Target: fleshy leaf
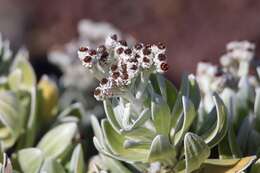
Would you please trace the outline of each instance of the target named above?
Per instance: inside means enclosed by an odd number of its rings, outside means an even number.
[[[40,172],[43,173],[65,173],[65,171],[61,164],[55,160],[53,159],[47,159],[44,163],[42,167]]]
[[[109,120],[103,120],[102,123],[102,127],[105,139],[109,148],[113,153],[113,155],[119,156],[126,159],[130,161],[145,161],[148,152],[147,150],[139,149],[125,149],[123,145],[123,144],[126,139],[121,135],[115,131],[108,121]]]
[[[36,148],[26,148],[28,149],[23,149],[18,152],[18,161],[21,168],[23,172],[30,173],[38,173],[40,169],[43,162],[44,158],[43,154],[41,150]]]
[[[70,171],[73,173],[85,173],[85,166],[83,152],[82,147],[79,143],[75,148],[73,152],[72,157],[70,163]]]
[[[183,95],[182,103],[183,101],[183,106],[184,114],[183,112],[184,118],[183,123],[181,128],[175,135],[174,140],[174,144],[177,145],[184,136],[186,132],[187,132],[191,125],[196,115],[195,108],[192,102],[189,100],[184,96]]]
[[[17,69],[20,69],[22,73],[22,79],[20,85],[21,89],[23,89],[29,91],[30,91],[31,87],[35,86],[36,84],[36,76],[32,66],[31,65],[28,60],[29,54],[28,56],[28,51],[25,49],[20,49],[16,56],[11,68],[11,71],[13,71]]]
[[[210,153],[210,149],[207,145],[203,140],[203,139],[195,134],[191,133],[187,133],[185,136],[184,141],[184,147],[185,159],[186,169],[186,173],[190,173],[195,170],[199,169],[202,163],[209,157]]]
[[[58,126],[49,131],[41,140],[37,146],[37,148],[41,149],[44,154],[45,157],[48,158],[56,158],[62,155],[66,150],[72,143],[72,141],[75,136],[77,132],[77,124],[75,123],[66,123]]]
[[[167,103],[165,103],[159,96],[152,101],[151,107],[152,113],[152,117],[156,131],[159,134],[165,135],[165,136],[169,135],[170,130],[171,126],[171,113]]]
[[[104,100],[103,105],[104,103],[104,109],[108,120],[114,129],[118,132],[120,132],[121,127],[120,126],[116,119],[115,114],[113,110],[112,105],[110,100]]]
[[[176,152],[172,145],[171,145],[169,140],[168,137],[161,135],[159,135],[155,137],[151,145],[150,150],[148,157],[148,161],[150,162],[154,162],[159,161],[162,163],[166,163],[168,165],[174,165],[174,164],[176,161]]]
[[[260,88],[257,88],[256,91],[256,95],[255,99],[254,110],[256,117],[256,121],[255,126],[256,130],[260,133],[260,124],[259,126],[260,122]]]
[[[212,129],[208,129],[207,131],[208,132],[204,134],[203,137],[206,143],[211,147],[215,146],[224,137],[227,131],[228,127],[227,113],[226,108],[224,104],[220,98],[216,93],[213,98],[216,106],[217,117],[217,121],[213,127]]]

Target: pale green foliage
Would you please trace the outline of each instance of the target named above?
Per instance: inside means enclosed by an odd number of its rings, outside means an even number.
[[[9,66],[6,66],[5,73],[1,71],[0,96],[0,131],[1,153],[6,152],[10,155],[10,160],[5,154],[3,158],[3,164],[1,168],[2,173],[20,172],[29,173],[47,172],[50,173],[67,172],[74,173],[81,173],[85,172],[83,153],[79,138],[79,121],[84,111],[82,111],[82,107],[79,103],[69,106],[58,115],[52,115],[52,109],[58,109],[57,102],[48,102],[50,98],[55,100],[58,94],[55,83],[45,78],[43,86],[41,79],[41,85],[37,85],[36,75],[32,66],[28,60],[29,56],[27,50],[23,49],[19,50],[14,59],[6,57],[10,51],[7,42],[0,41],[0,60],[6,59],[10,60]],[[12,169],[11,162],[14,164]]]
[[[191,99],[199,101],[199,98],[195,97],[199,92],[198,88],[194,89],[196,82],[193,77],[184,76],[181,90],[178,94],[173,86],[164,78],[160,75],[152,75],[149,82],[147,82],[147,88],[144,92],[142,100],[113,99],[104,101],[105,111],[107,116],[107,120],[102,120],[101,127],[99,126],[97,121],[94,117],[92,122],[96,135],[94,138],[94,143],[99,151],[103,154],[118,160],[121,160],[133,165],[140,170],[149,170],[149,163],[158,162],[161,164],[161,169],[169,169],[176,172],[180,172],[184,170],[188,173],[198,169],[208,159],[210,152],[210,148],[218,144],[225,135],[227,128],[227,117],[226,110],[223,103],[217,95],[214,96],[215,104],[216,105],[208,116],[208,119],[212,118],[216,120],[208,129],[208,122],[202,125],[205,129],[200,137],[195,134],[196,130],[191,126],[196,122],[198,103],[193,103]],[[174,92],[175,99],[167,99],[167,93],[173,95]]]

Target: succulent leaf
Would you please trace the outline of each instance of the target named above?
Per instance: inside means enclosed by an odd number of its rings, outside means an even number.
[[[85,165],[84,161],[83,150],[81,144],[78,144],[74,149],[70,163],[70,171],[73,173],[85,173]]]
[[[42,163],[43,163],[44,159],[44,158],[43,154],[41,150],[36,148],[25,148],[27,149],[23,149],[19,151],[18,152],[18,161],[22,171],[28,173],[38,173],[40,171]]]
[[[193,171],[198,169],[205,160],[209,157],[210,153],[210,149],[207,145],[203,140],[203,139],[195,134],[191,133],[187,133],[185,136],[184,141],[185,163],[186,165],[186,173],[190,173]]]
[[[60,125],[56,127],[51,130],[46,134],[44,136],[39,143],[38,142],[37,148],[41,149],[44,154],[45,158],[53,158],[53,159],[57,158],[63,154],[66,150],[70,146],[72,145],[73,139],[77,133],[77,124],[72,122],[70,123],[65,123]]]

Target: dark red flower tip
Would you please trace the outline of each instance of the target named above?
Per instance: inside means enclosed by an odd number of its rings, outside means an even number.
[[[146,55],[150,55],[151,53],[151,52],[150,48],[144,48],[143,50],[143,54]]]
[[[133,51],[129,48],[127,48],[124,52],[125,54],[130,55],[132,52]]]
[[[160,68],[163,69],[161,70],[165,72],[168,71],[169,67],[170,66],[166,63],[161,63]]]
[[[166,60],[166,55],[164,54],[159,54],[158,57],[159,60],[162,61]]]
[[[121,46],[120,48],[118,48],[116,52],[120,55],[121,54],[122,54],[124,50]]]
[[[132,65],[131,69],[133,70],[137,70],[138,67],[136,65]]]
[[[107,78],[103,78],[100,82],[102,86],[103,85],[107,84],[108,80]]]
[[[112,72],[113,71],[117,70],[118,66],[115,64],[114,63],[111,67]]]
[[[117,41],[117,36],[118,35],[114,34],[111,36],[111,40],[112,39],[116,41]]]
[[[89,50],[89,55],[91,55],[92,56],[97,54],[96,50],[92,49]]]
[[[124,73],[122,77],[123,80],[125,80],[129,79],[129,75],[126,73]]]
[[[119,43],[124,46],[127,46],[127,42],[124,40],[120,40]]]
[[[88,50],[89,49],[85,47],[81,47],[80,46],[79,51],[84,52]]]
[[[143,62],[148,63],[150,62],[150,59],[148,57],[144,57],[143,60]]]
[[[87,56],[82,60],[86,63],[90,63],[92,59],[92,57],[91,56]]]
[[[141,43],[137,43],[134,47],[137,51],[138,50],[142,49],[142,47],[143,47]]]
[[[120,75],[120,73],[118,72],[114,72],[112,75],[113,79],[117,79]]]
[[[95,89],[94,94],[96,96],[100,95],[101,94],[101,90],[99,89]]]
[[[136,59],[139,59],[140,57],[139,53],[138,55],[137,53],[135,56]]]
[[[162,43],[158,43],[158,48],[162,50],[166,48],[166,46]]]
[[[151,44],[147,43],[146,45],[145,43],[145,48],[151,48]]]

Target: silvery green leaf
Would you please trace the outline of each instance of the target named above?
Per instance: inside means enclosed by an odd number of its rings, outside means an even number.
[[[129,129],[131,130],[139,127],[145,123],[150,117],[151,112],[150,111],[148,108],[145,108],[138,117],[132,124],[130,128]]]
[[[162,75],[158,74],[154,74],[152,75],[151,76],[151,82],[155,91],[156,92],[162,96],[165,100],[165,103],[166,101],[169,107],[171,111],[172,110],[174,105],[177,98],[177,90],[173,84],[169,80],[165,79]]]
[[[42,164],[44,160],[44,158],[43,154],[41,150],[36,148],[26,148],[28,149],[23,149],[19,151],[18,152],[18,161],[22,171],[28,173],[38,173],[40,170]]]
[[[104,141],[104,137],[100,126],[97,118],[95,117],[97,116],[92,115],[91,118],[91,122],[92,128],[94,132],[95,137],[103,144],[105,143]]]
[[[203,139],[195,134],[191,133],[187,133],[184,138],[184,146],[185,160],[186,168],[185,172],[188,173],[190,173],[195,170],[199,169],[201,165],[210,155],[210,149],[207,144],[203,141]]]
[[[100,157],[102,158],[103,162],[108,169],[111,173],[119,173],[117,172],[124,173],[131,173],[124,165],[117,160],[101,155]]]
[[[164,102],[165,101],[160,98],[162,97],[158,97],[153,99],[151,106],[152,118],[152,119],[154,123],[155,129],[156,127],[156,132],[159,134],[165,135],[165,136],[169,135],[169,134],[171,127],[171,121],[172,117],[168,104]]]
[[[112,173],[116,173],[120,172],[125,173],[131,173],[124,165],[117,160],[111,158],[103,155],[101,154],[100,154],[91,158],[89,163],[88,170],[90,172],[94,172],[103,171],[104,173],[108,172]]]
[[[247,150],[248,154],[253,155],[255,155],[257,151],[257,150],[260,146],[260,132],[259,134],[256,130],[252,129],[249,134],[248,143],[248,147],[247,145],[248,149]]]
[[[197,110],[200,104],[201,95],[200,94],[200,90],[198,84],[194,75],[192,74],[191,73],[188,77],[189,83],[189,98],[192,102],[194,104],[195,110]]]
[[[143,149],[125,149],[123,145],[124,141],[126,140],[123,136],[116,132],[108,120],[102,120],[102,126],[103,132],[105,139],[106,143],[111,151],[112,151],[113,155],[118,156],[124,158],[129,161],[145,161],[148,151]]]
[[[70,163],[70,171],[73,173],[85,173],[85,166],[84,159],[83,150],[81,144],[78,144],[75,148],[72,154],[72,157]]]
[[[41,173],[65,173],[65,171],[61,164],[55,160],[53,159],[48,159],[46,160],[45,160],[40,172]]]
[[[257,88],[256,90],[256,94],[254,106],[254,111],[256,118],[255,128],[260,134],[260,88]]]
[[[133,148],[134,149],[146,149],[148,150],[150,146],[151,143],[149,142],[138,140],[138,141],[136,140],[128,139],[126,140],[125,140],[123,144],[124,148],[129,149]]]
[[[183,96],[182,100],[183,104],[183,108],[184,112],[183,115],[184,117],[182,125],[180,130],[175,134],[174,139],[174,145],[176,145],[181,141],[185,134],[189,129],[196,115],[195,108],[193,104],[187,97]]]
[[[19,89],[20,82],[22,81],[22,71],[20,69],[16,69],[10,73],[8,77],[8,83],[11,90],[16,91]]]
[[[120,133],[122,135],[127,136],[125,137],[135,140],[137,140],[150,141],[156,136],[156,132],[154,130],[146,128],[147,127],[140,127],[132,129],[126,130],[128,129],[124,130],[121,130]]]
[[[218,149],[219,159],[231,159],[233,158],[233,154],[230,147],[229,143],[228,134],[220,141],[220,143],[218,145]]]
[[[21,109],[20,108],[20,104],[15,94],[11,92],[1,92],[0,95],[0,120],[1,122],[4,126],[0,128],[0,130],[3,142],[3,148],[8,148],[12,146],[21,133],[23,129],[22,124],[23,126],[23,118],[24,118],[20,113]]]
[[[161,163],[165,163],[167,165],[174,165],[176,161],[176,152],[172,145],[171,145],[169,140],[167,136],[161,135],[157,135],[152,142],[149,153],[148,157],[148,161],[151,162],[153,162],[160,161]]]
[[[37,120],[37,93],[35,85],[30,88],[30,110],[28,120],[26,127],[25,142],[25,147],[28,147],[33,145],[35,141],[34,141],[36,137],[36,129],[39,122]]]
[[[28,61],[28,56],[29,58],[28,51],[25,49],[20,49],[16,56],[11,68],[11,71],[13,71],[17,69],[20,69],[22,73],[22,79],[20,85],[21,89],[28,90],[30,91],[30,88],[36,85],[36,76],[32,66],[31,65]]]
[[[250,121],[250,117],[248,115],[243,121],[238,132],[237,139],[237,141],[242,151],[246,151],[248,144],[250,133],[250,132],[252,128]]]
[[[68,123],[62,124],[52,129],[46,134],[43,137],[40,141],[37,146],[37,148],[41,149],[44,154],[45,157],[48,158],[56,158],[60,156],[65,152],[67,148],[72,145],[72,141],[76,134],[78,130],[77,128],[77,124],[72,122],[70,123]]]
[[[260,159],[258,159],[252,166],[251,171],[250,169],[250,173],[259,173],[260,171]]]
[[[108,120],[113,128],[118,132],[120,132],[121,127],[118,122],[115,116],[115,113],[114,113],[112,105],[110,100],[104,100],[103,105],[104,103],[104,109]]]
[[[178,93],[176,101],[172,111],[172,127],[175,127],[178,119],[179,119],[180,116],[183,111],[182,102],[182,98],[183,96],[187,96],[188,98],[189,94],[189,83],[187,75],[184,75],[182,78],[182,80],[179,92]]]
[[[203,137],[206,143],[211,147],[215,146],[224,137],[227,131],[228,127],[227,113],[226,108],[224,104],[220,98],[216,93],[213,98],[216,106],[217,117],[217,121],[214,126],[210,129],[204,134],[203,133]]]

